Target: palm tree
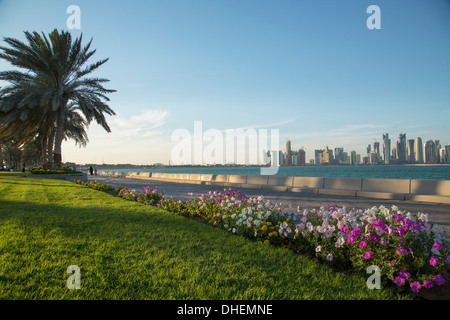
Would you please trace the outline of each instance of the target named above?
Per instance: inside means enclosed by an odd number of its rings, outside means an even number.
[[[67,119],[75,120],[81,125],[89,125],[93,119],[104,128],[107,132],[111,131],[104,114],[115,115],[114,111],[106,104],[110,100],[106,95],[115,91],[103,87],[103,83],[110,80],[94,77],[85,77],[108,61],[107,58],[86,66],[87,61],[92,57],[96,50],[90,50],[92,39],[86,46],[82,46],[82,35],[73,41],[70,33],[63,31],[59,32],[55,29],[48,37],[44,34],[24,32],[28,43],[24,43],[16,39],[8,38],[3,39],[10,47],[0,47],[0,57],[26,71],[6,71],[0,72],[0,80],[8,81],[10,85],[0,90],[0,111],[9,116],[8,124],[19,121],[26,123],[35,123],[40,121],[42,128],[41,138],[53,141],[53,160],[60,169],[62,159],[61,148],[63,140],[69,138],[82,137],[87,138],[85,132],[80,135],[67,134],[66,130],[70,127]],[[74,119],[74,113],[85,118],[83,123],[79,118]],[[75,140],[79,142],[87,139]],[[53,126],[54,132],[50,133]]]

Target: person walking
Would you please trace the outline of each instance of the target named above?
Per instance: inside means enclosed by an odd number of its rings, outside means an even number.
[[[93,175],[93,171],[94,171],[92,166],[91,165],[89,169],[90,171],[90,175]]]

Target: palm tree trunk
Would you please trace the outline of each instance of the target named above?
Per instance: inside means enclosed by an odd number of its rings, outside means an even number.
[[[47,144],[45,152],[45,156],[46,160],[45,163],[47,163],[52,162],[53,152],[55,137],[55,132],[54,128],[51,128],[49,131],[49,135],[46,142]]]
[[[3,153],[2,149],[3,151],[3,146],[1,140],[0,142],[0,170],[3,166]]]
[[[56,128],[54,138],[53,160],[56,169],[61,169],[62,163],[62,144],[64,132],[64,111],[62,110],[61,109],[56,123]]]
[[[48,139],[44,138],[42,139],[40,139],[41,155],[39,160],[40,162],[45,164],[47,161],[47,156],[48,152],[47,151],[47,147]]]

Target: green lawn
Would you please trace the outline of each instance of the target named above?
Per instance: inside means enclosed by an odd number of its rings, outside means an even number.
[[[400,298],[387,289],[371,290],[366,287],[366,275],[351,276],[335,272],[307,258],[297,255],[286,249],[264,245],[171,213],[119,198],[72,183],[60,180],[0,176],[0,299],[232,299],[394,299]],[[81,267],[81,290],[69,290],[66,285],[69,275],[67,269],[71,264]]]

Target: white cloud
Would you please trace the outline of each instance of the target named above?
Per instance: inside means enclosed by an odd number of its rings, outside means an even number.
[[[165,162],[169,158],[167,154],[167,145],[171,140],[164,135],[165,132],[164,127],[168,117],[168,112],[161,110],[147,110],[141,113],[126,115],[119,113],[116,116],[106,119],[112,131],[108,134],[103,128],[95,123],[92,123],[88,131],[88,134],[90,142],[86,148],[79,148],[71,141],[64,142],[63,153],[64,161],[71,161],[83,164],[91,162],[120,163],[149,164],[156,162]]]

